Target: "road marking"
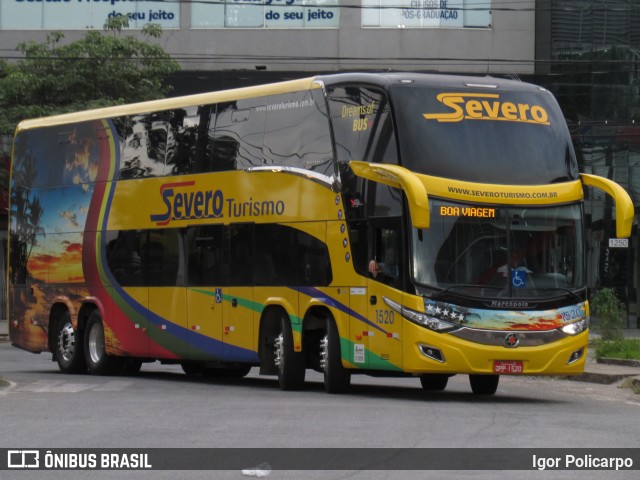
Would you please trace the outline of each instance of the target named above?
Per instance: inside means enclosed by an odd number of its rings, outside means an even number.
[[[122,391],[133,383],[128,381],[120,381],[116,380],[107,382],[103,384],[98,384],[76,383],[62,381],[40,380],[29,384],[15,388],[12,392],[47,393],[76,393],[89,390],[101,392],[113,392]]]
[[[129,386],[134,382],[128,381],[123,381],[113,380],[115,381],[110,381],[93,389],[94,391],[105,392],[114,392],[121,391]]]

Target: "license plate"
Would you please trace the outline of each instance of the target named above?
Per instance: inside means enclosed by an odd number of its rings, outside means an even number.
[[[496,360],[493,365],[493,369],[494,373],[503,374],[520,374],[524,373],[524,366],[523,361],[506,361]]]

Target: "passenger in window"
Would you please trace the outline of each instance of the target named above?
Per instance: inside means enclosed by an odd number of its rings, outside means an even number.
[[[391,283],[399,277],[399,268],[393,257],[389,254],[386,262],[376,260],[375,258],[370,261],[368,269],[373,278],[386,283]]]

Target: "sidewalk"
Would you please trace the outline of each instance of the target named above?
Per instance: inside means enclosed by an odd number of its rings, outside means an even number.
[[[589,354],[583,374],[566,378],[570,380],[609,385],[630,378],[633,386],[640,387],[640,360],[630,360],[607,358],[603,358],[597,361]],[[640,338],[640,329],[623,329],[623,334],[625,338]],[[597,334],[593,334],[593,337],[597,337]]]
[[[628,378],[632,378],[633,384],[640,386],[640,360],[602,359],[598,362],[594,359],[588,359],[586,364],[584,373],[578,376],[566,377],[570,380],[609,385]]]
[[[640,387],[640,360],[601,359],[599,363],[590,356],[587,361],[584,373],[577,376],[565,377],[570,380],[609,385],[628,378],[632,378],[632,384]],[[7,320],[0,320],[0,342],[8,342],[8,324]],[[640,338],[640,329],[624,330],[625,337],[630,338]]]

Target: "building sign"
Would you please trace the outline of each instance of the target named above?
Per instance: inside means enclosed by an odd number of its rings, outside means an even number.
[[[339,28],[339,0],[205,0],[191,3],[191,28]]]
[[[414,28],[491,28],[491,3],[486,0],[362,0],[362,27]]]
[[[0,29],[6,30],[75,29],[102,29],[107,19],[113,16],[124,15],[129,17],[129,28],[141,28],[148,23],[159,24],[163,29],[180,28],[180,3],[173,0],[0,0]]]
[[[609,238],[609,248],[628,248],[629,244],[629,239],[625,238]]]

